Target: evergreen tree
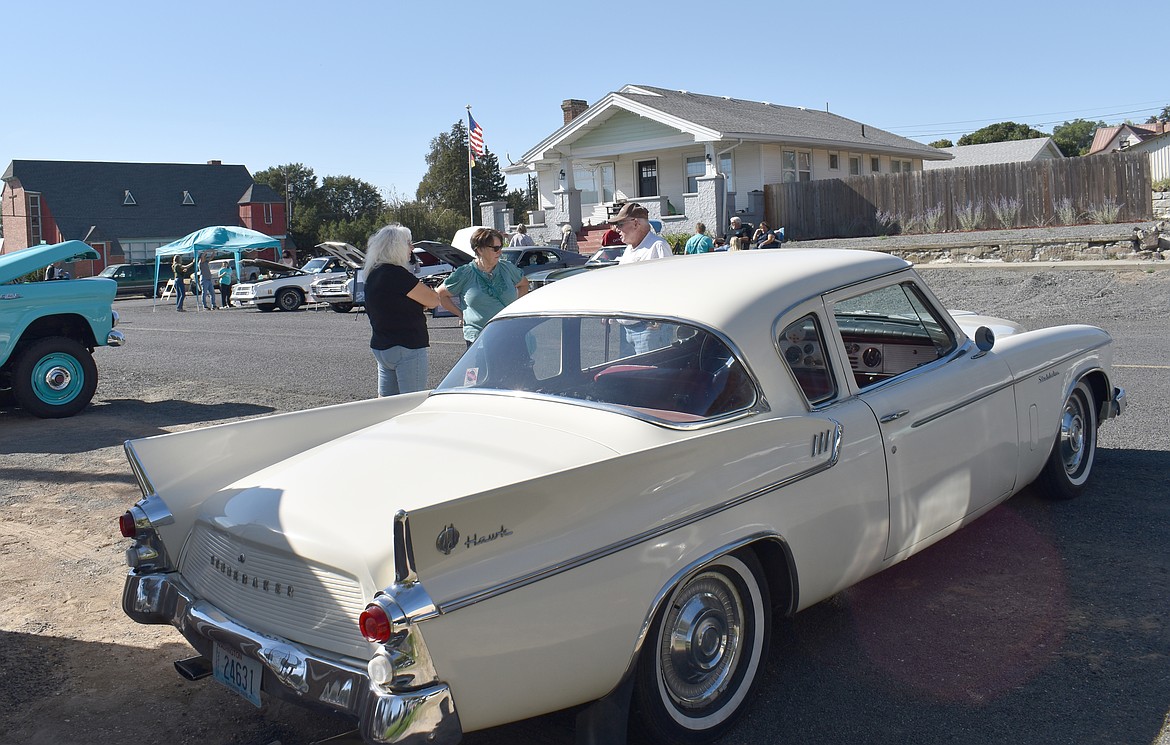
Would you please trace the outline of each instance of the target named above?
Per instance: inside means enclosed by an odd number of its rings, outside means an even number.
[[[416,192],[416,199],[435,209],[447,209],[457,213],[467,214],[469,209],[467,126],[459,119],[448,132],[443,133],[432,139],[430,152],[424,157],[429,167]],[[481,202],[503,200],[506,195],[506,184],[495,155],[488,149],[484,156],[476,158],[475,166],[472,170],[471,182],[475,205],[475,223],[479,220],[478,206]]]

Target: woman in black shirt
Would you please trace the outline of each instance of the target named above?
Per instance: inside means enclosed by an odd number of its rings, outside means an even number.
[[[399,224],[391,224],[380,229],[369,240],[365,263],[365,308],[372,327],[371,348],[378,367],[378,392],[380,397],[423,390],[427,387],[429,338],[424,310],[439,305],[438,294],[418,279],[411,271],[412,237],[409,229]]]

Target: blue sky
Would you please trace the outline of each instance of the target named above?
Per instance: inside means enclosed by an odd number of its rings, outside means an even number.
[[[388,196],[412,198],[423,173],[430,140],[473,109],[489,148],[506,165],[562,125],[561,100],[575,97],[592,103],[629,82],[831,111],[923,142],[958,137],[988,124],[1011,119],[1047,132],[1068,119],[1141,122],[1170,102],[1170,87],[1147,65],[1161,53],[1153,39],[1170,18],[1170,3],[1151,3],[1126,10],[1075,0],[1050,11],[1046,3],[792,2],[509,2],[386,0],[379,2],[232,1],[94,3],[47,1],[6,4],[0,15],[0,49],[6,70],[0,126],[0,169],[13,159],[200,163],[214,158],[256,170],[299,161],[319,176],[349,175],[371,183]]]

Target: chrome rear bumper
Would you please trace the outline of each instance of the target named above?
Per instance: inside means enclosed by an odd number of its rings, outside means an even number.
[[[320,707],[356,718],[363,739],[368,743],[414,745],[452,745],[462,738],[461,726],[448,685],[434,684],[404,692],[388,692],[372,683],[364,669],[282,639],[253,631],[197,597],[172,573],[138,574],[130,572],[125,583],[122,602],[125,613],[140,624],[173,624],[202,656],[211,658],[216,643],[260,662],[263,667],[262,691],[267,695],[307,706]]]
[[[1101,421],[1121,415],[1125,410],[1127,406],[1127,397],[1124,389],[1119,387],[1114,387],[1111,400],[1103,404],[1100,417]]]

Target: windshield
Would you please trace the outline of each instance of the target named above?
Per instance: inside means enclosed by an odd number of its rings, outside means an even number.
[[[617,261],[625,250],[625,246],[619,246],[615,247],[605,247],[600,249],[590,256],[587,263],[591,264],[602,263]]]
[[[302,271],[309,273],[318,273],[324,270],[330,261],[329,257],[316,257],[307,262],[302,268]]]
[[[437,391],[523,391],[572,401],[616,406],[640,416],[668,422],[694,422],[741,411],[756,404],[756,387],[743,365],[720,338],[706,330],[677,322],[621,317],[565,316],[504,318],[491,322],[441,383]]]
[[[100,272],[97,276],[102,277],[111,277],[122,267],[119,265],[115,265],[107,267]]]

